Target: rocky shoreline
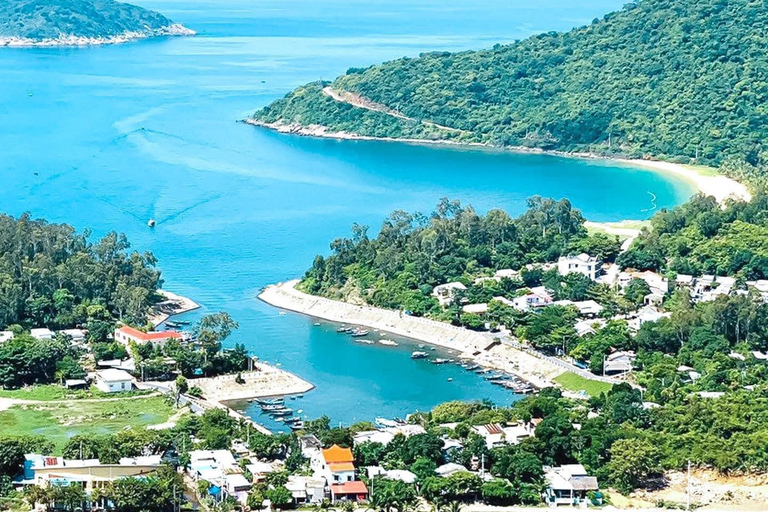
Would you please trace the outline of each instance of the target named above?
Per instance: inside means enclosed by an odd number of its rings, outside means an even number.
[[[10,36],[0,36],[0,47],[24,48],[39,47],[76,47],[121,44],[154,37],[179,36],[189,36],[196,35],[196,32],[180,24],[173,24],[162,28],[144,31],[127,31],[119,35],[103,37],[86,37],[71,35],[62,35],[54,39],[38,39]]]

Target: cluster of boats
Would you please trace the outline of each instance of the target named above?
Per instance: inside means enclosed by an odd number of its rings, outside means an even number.
[[[293,415],[293,410],[287,407],[285,404],[284,398],[279,397],[277,398],[260,400],[256,400],[256,402],[260,407],[263,413],[269,416],[275,421],[284,423],[293,430],[298,430],[303,428],[304,424],[300,417]],[[296,412],[299,414],[303,411],[300,410]]]
[[[368,335],[370,331],[360,327],[354,327],[342,326],[337,329],[337,333],[342,333],[349,334],[353,337],[362,337]]]
[[[171,329],[179,329],[184,328],[187,326],[192,322],[188,321],[178,320],[175,321],[168,320],[165,322],[165,326]]]
[[[534,392],[535,388],[530,384],[520,379],[513,375],[497,372],[493,372],[489,370],[482,370],[476,372],[485,374],[484,378],[491,383],[511,390],[519,394],[526,394]]]

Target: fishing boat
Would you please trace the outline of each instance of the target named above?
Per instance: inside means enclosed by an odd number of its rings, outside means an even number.
[[[275,404],[261,405],[261,409],[268,412],[273,411],[278,411],[283,409],[286,407],[281,403],[279,404]]]
[[[389,346],[398,346],[398,343],[392,340],[386,339],[380,339],[378,343],[382,345]]]
[[[283,406],[284,404],[284,398],[280,397],[279,398],[269,399],[259,399],[255,400],[258,405],[263,406]]]
[[[337,333],[351,333],[352,331],[352,327],[342,326],[336,329]]]
[[[351,335],[351,336],[356,337],[360,337],[368,335],[371,331],[364,329],[360,328],[356,328],[352,330]]]
[[[356,340],[358,343],[369,344],[374,344],[374,341],[366,339],[358,339]]]
[[[153,219],[149,219],[147,223],[148,227],[153,228],[155,227],[156,223],[157,222]]]
[[[450,361],[449,359],[437,358],[433,360],[430,363],[439,365],[449,363]]]
[[[416,351],[412,352],[411,357],[413,359],[423,359],[428,357],[430,355],[426,352],[420,351]]]
[[[183,320],[176,320],[174,321],[176,324],[183,325],[188,325],[192,322],[191,321]]]
[[[304,428],[304,423],[303,421],[300,421],[290,424],[290,428],[293,430],[299,430]]]
[[[171,321],[166,321],[165,324],[166,327],[173,328],[179,328],[182,326],[179,323]]]
[[[292,410],[288,409],[285,410],[271,411],[268,414],[274,417],[282,417],[291,416],[293,412]]]

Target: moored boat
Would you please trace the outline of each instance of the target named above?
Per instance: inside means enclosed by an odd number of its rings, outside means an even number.
[[[412,352],[411,357],[413,359],[423,359],[428,357],[430,355],[426,352],[420,351],[416,351]]]

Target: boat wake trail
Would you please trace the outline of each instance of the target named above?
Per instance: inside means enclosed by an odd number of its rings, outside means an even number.
[[[194,209],[204,205],[221,198],[225,193],[220,193],[215,195],[201,200],[189,206],[158,221],[157,221],[156,225],[160,225],[165,223],[176,219],[182,215]]]
[[[651,207],[646,209],[641,210],[641,212],[648,212],[653,211],[657,209],[657,204],[656,199],[657,201],[657,196],[648,190],[647,192],[651,197]]]

